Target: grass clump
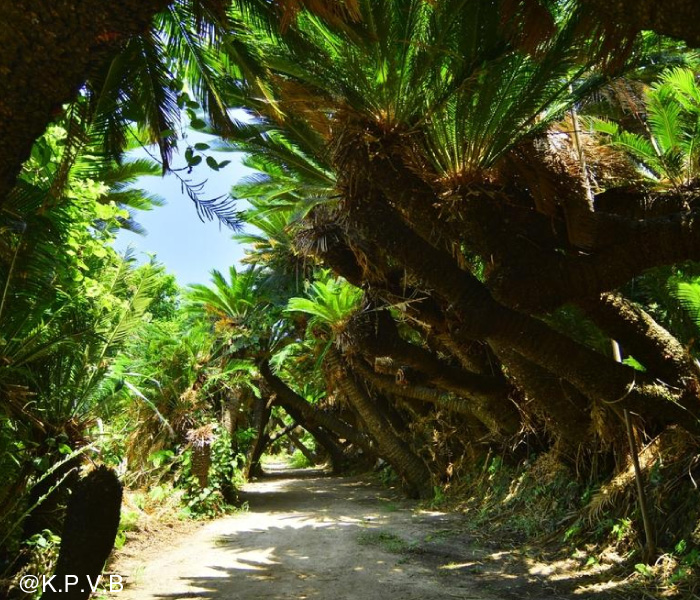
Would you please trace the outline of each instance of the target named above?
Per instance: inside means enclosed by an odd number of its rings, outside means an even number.
[[[365,546],[374,546],[379,547],[388,552],[396,554],[408,554],[417,550],[417,542],[408,541],[393,533],[383,530],[367,530],[359,533],[357,537],[358,544]]]

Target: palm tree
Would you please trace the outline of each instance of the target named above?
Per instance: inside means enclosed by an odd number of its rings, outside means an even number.
[[[630,154],[636,163],[641,176],[654,182],[660,187],[669,187],[679,192],[694,182],[699,174],[700,148],[700,87],[696,80],[696,74],[688,68],[675,68],[665,72],[660,79],[647,89],[644,102],[646,115],[644,122],[647,131],[643,134],[624,131],[618,124],[602,119],[591,120],[595,130],[608,138],[610,144]]]
[[[147,268],[134,271],[131,257],[120,257],[109,245],[118,226],[135,224],[124,207],[150,207],[153,199],[127,187],[128,181],[149,169],[146,163],[117,165],[96,160],[86,154],[66,159],[69,150],[60,143],[67,135],[62,127],[53,127],[36,145],[18,183],[0,211],[0,286],[1,292],[0,309],[0,385],[2,421],[0,437],[17,444],[14,465],[7,470],[9,483],[0,500],[0,511],[6,516],[17,510],[30,514],[7,520],[15,530],[22,524],[27,532],[40,531],[61,513],[51,514],[80,466],[84,449],[89,447],[91,427],[113,395],[108,376],[116,354],[142,317],[150,301],[153,273]],[[82,177],[88,171],[92,179]]]
[[[409,494],[425,497],[432,493],[430,472],[424,462],[392,428],[377,404],[368,394],[335,347],[335,343],[352,315],[359,309],[363,293],[346,282],[333,277],[328,273],[321,273],[319,279],[309,286],[306,297],[296,297],[289,300],[288,311],[305,313],[311,316],[307,328],[310,338],[316,342],[317,349],[325,363],[329,380],[339,387],[370,433],[377,443],[380,456],[386,459],[404,480]]]
[[[577,34],[579,13],[551,13],[558,29],[527,50],[522,30],[503,28],[491,4],[476,1],[428,3],[399,0],[385,3],[360,3],[361,21],[340,27],[303,17],[284,43],[261,34],[274,101],[248,100],[262,122],[258,129],[271,130],[298,149],[295,155],[334,174],[334,190],[324,195],[338,208],[328,219],[317,219],[323,210],[310,212],[306,228],[334,218],[342,230],[343,257],[329,255],[354,281],[370,280],[389,303],[409,301],[393,267],[405,268],[418,294],[429,299],[405,310],[442,334],[454,357],[466,358],[475,341],[486,341],[491,366],[514,348],[518,365],[529,363],[534,367],[520,370],[522,381],[539,369],[572,385],[576,392],[547,407],[549,393],[541,397],[546,411],[571,421],[562,429],[574,432],[594,401],[619,398],[638,375],[532,316],[555,309],[567,301],[591,297],[618,286],[650,265],[696,255],[688,227],[675,239],[668,238],[661,222],[643,232],[631,223],[608,223],[605,216],[591,212],[581,169],[562,170],[546,157],[548,126],[601,81],[584,57],[590,48]],[[652,420],[683,419],[675,404],[664,404],[650,380],[623,399]],[[266,180],[265,196],[286,192],[282,182],[298,171],[297,161],[270,150],[285,169]],[[624,330],[631,346],[647,320],[617,311],[603,326]],[[658,248],[663,237],[665,251],[637,252],[643,238]],[[689,398],[683,405],[697,415],[696,401]],[[564,410],[570,401],[576,402],[577,412]],[[581,255],[579,244],[587,244],[588,255]],[[264,144],[256,130],[253,144]],[[581,242],[567,235],[578,230]],[[596,379],[586,374],[606,373]]]
[[[259,288],[260,270],[251,268],[239,273],[234,265],[229,270],[229,280],[227,281],[223,274],[217,270],[212,270],[212,287],[201,284],[193,284],[187,294],[187,298],[194,311],[198,311],[206,315],[216,323],[218,327],[223,329],[240,327],[250,319],[255,312],[259,312],[263,308],[264,296]]]
[[[244,371],[248,377],[255,372],[255,360],[261,353],[266,355],[277,337],[283,334],[282,328],[275,326],[276,322],[273,301],[275,290],[266,285],[267,281],[263,277],[263,269],[252,266],[241,272],[231,265],[228,280],[218,271],[212,271],[212,286],[197,284],[190,286],[186,297],[189,311],[194,315],[203,316],[209,320],[216,335],[218,348],[211,359],[218,361],[220,374],[214,385],[224,385],[227,379],[239,396],[239,404],[252,405],[251,425],[257,432],[255,439],[249,448],[246,463],[246,473],[249,478],[260,473],[259,460],[269,440],[266,431],[271,414],[271,406],[265,396],[257,391],[257,386],[235,384],[236,374]],[[256,393],[251,395],[253,389]]]

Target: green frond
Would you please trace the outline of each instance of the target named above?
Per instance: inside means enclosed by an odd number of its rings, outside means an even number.
[[[264,291],[260,285],[261,280],[260,269],[250,268],[239,273],[233,265],[229,270],[229,280],[219,270],[213,270],[211,274],[212,285],[195,284],[190,286],[186,293],[186,299],[192,311],[213,315],[218,319],[224,319],[239,324],[254,311],[259,309],[265,304]]]
[[[700,175],[700,155],[698,149],[700,138],[700,87],[692,70],[678,67],[663,72],[658,81],[649,87],[644,97],[647,135],[622,131],[615,125],[598,120],[588,120],[594,130],[607,136],[610,142],[630,154],[638,165],[641,174],[657,182],[669,184],[676,187],[688,185]]]
[[[700,278],[692,281],[677,281],[674,287],[670,289],[671,295],[678,300],[683,308],[688,314],[699,329],[700,327]]]
[[[342,328],[349,317],[359,309],[364,293],[341,278],[334,278],[326,275],[326,277],[313,282],[307,289],[305,298],[299,297],[290,298],[287,305],[286,312],[300,312],[313,316],[312,321],[323,325],[334,331]]]

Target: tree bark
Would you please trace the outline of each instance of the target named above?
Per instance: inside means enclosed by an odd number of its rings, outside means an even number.
[[[305,446],[297,435],[296,435],[293,430],[286,435],[292,443],[304,456],[308,460],[310,464],[314,465],[318,462],[318,458]]]
[[[591,417],[587,406],[588,400],[569,384],[553,374],[529,361],[507,347],[496,347],[497,354],[516,383],[537,406],[536,412],[543,418],[547,427],[568,447],[575,447],[589,439],[591,431]]]
[[[502,264],[489,278],[489,288],[497,299],[508,306],[532,312],[547,312],[568,302],[595,298],[601,294],[618,288],[645,271],[657,266],[673,264],[687,260],[700,260],[700,210],[638,221],[601,213],[590,213],[591,228],[597,228],[599,232],[591,234],[595,241],[587,254],[554,252],[546,253],[533,249],[524,252],[519,259]],[[611,238],[617,242],[610,244]]]
[[[356,430],[330,413],[317,409],[303,398],[297,394],[271,371],[268,361],[260,361],[258,367],[262,376],[272,390],[277,395],[276,400],[296,421],[309,430],[309,427],[319,426],[358,446],[371,454],[373,450],[368,440]]]
[[[630,354],[647,368],[650,372],[671,385],[684,387],[691,382],[696,382],[700,376],[700,369],[681,343],[639,306],[617,294],[607,293],[601,295],[599,299],[581,303],[591,320],[613,339],[617,340],[625,349]]]
[[[377,441],[380,456],[389,462],[405,483],[407,493],[411,496],[426,498],[432,496],[431,474],[423,460],[414,453],[405,442],[393,433],[389,425],[377,407],[362,390],[353,376],[349,373],[336,349],[332,347],[326,353],[326,362],[333,374],[334,379],[355,408],[366,425],[373,438]]]
[[[61,540],[59,555],[54,573],[55,592],[47,589],[41,597],[52,600],[87,600],[91,592],[91,581],[94,586],[114,545],[118,529],[122,497],[122,487],[113,471],[102,466],[89,474],[78,483],[68,504]],[[77,582],[69,588],[65,587],[64,583],[69,575],[78,577]]]
[[[631,30],[635,33],[642,30],[652,30],[660,34],[683,40],[693,47],[700,47],[700,30],[697,25],[700,21],[700,4],[693,0],[665,0],[661,3],[657,0],[578,0],[585,9],[590,9],[589,19],[599,21],[613,26],[619,31],[627,31]]]
[[[363,287],[365,282],[369,283],[376,294],[390,305],[400,305],[404,314],[419,326],[425,334],[429,346],[438,344],[441,350],[455,358],[465,370],[475,373],[503,379],[498,363],[487,344],[449,330],[444,313],[433,298],[428,294],[406,285],[395,273],[388,272],[386,265],[377,261],[380,250],[366,253],[364,263],[372,263],[364,274],[358,262],[358,258],[350,247],[346,234],[339,231],[339,226],[334,222],[330,241],[324,236],[327,244],[315,247],[312,254],[344,278],[357,287]]]
[[[586,396],[616,406],[619,410],[626,408],[660,424],[677,423],[692,432],[700,433],[700,403],[696,394],[691,390],[679,394],[666,388],[643,374],[619,364],[555,331],[540,321],[499,304],[478,280],[458,267],[450,256],[427,243],[413,231],[378,198],[368,204],[366,200],[373,197],[370,191],[356,186],[352,193],[369,194],[362,203],[358,198],[349,202],[350,224],[362,234],[380,240],[388,252],[406,268],[449,303],[451,311],[446,315],[455,334],[511,347],[530,361],[567,380]]]
[[[343,472],[352,464],[353,460],[337,438],[341,438],[360,449],[369,460],[376,456],[376,452],[370,441],[356,429],[330,413],[315,408],[290,388],[279,378],[273,374],[267,361],[260,361],[259,368],[261,373],[268,385],[276,393],[276,401],[294,420],[311,433],[328,454],[335,473]]]
[[[433,384],[443,389],[451,391],[472,401],[474,414],[491,430],[498,435],[514,434],[520,427],[520,416],[518,411],[509,399],[510,388],[504,380],[492,377],[470,373],[464,370],[450,366],[441,361],[430,352],[403,340],[400,336],[391,316],[383,311],[368,313],[359,313],[348,325],[348,332],[358,343],[359,347],[369,352],[372,356],[389,356],[424,373]]]
[[[446,411],[466,416],[475,428],[485,432],[482,421],[476,417],[472,409],[472,403],[453,394],[446,393],[434,388],[418,385],[400,385],[396,383],[394,378],[375,372],[361,361],[355,361],[352,366],[360,375],[372,385],[384,392],[402,398],[414,399]]]
[[[279,418],[275,418],[271,421],[276,425],[282,428],[281,435],[271,435],[269,441],[270,445],[282,437],[286,436],[294,446],[299,450],[309,463],[313,465],[318,462],[318,458],[303,444],[298,436],[293,432],[298,426],[297,422],[287,427]]]
[[[0,7],[3,18],[0,28],[0,91],[0,206],[14,185],[23,163],[29,156],[33,144],[60,112],[62,105],[73,100],[91,72],[115,56],[122,46],[131,36],[141,33],[149,26],[154,15],[168,5],[171,0],[53,0],[47,3],[41,0],[3,0]]]
[[[269,422],[271,413],[271,406],[265,398],[256,398],[253,411],[253,420],[256,431],[256,438],[248,453],[245,476],[249,479],[256,477],[262,474],[262,469],[260,463],[260,459],[266,447],[269,440],[269,436],[266,432],[267,426]]]
[[[346,196],[358,211],[371,206],[374,213],[379,200],[388,204],[414,232],[439,254],[451,254],[454,245],[462,244],[485,260],[493,262],[488,278],[488,288],[495,299],[507,306],[532,313],[542,313],[556,309],[567,302],[594,297],[617,288],[649,268],[681,261],[700,259],[700,210],[678,213],[654,219],[634,220],[607,213],[586,212],[576,228],[582,238],[590,242],[587,254],[583,254],[560,235],[553,234],[545,218],[532,208],[519,207],[505,189],[492,185],[468,185],[465,191],[454,192],[446,201],[429,183],[406,164],[407,149],[413,142],[410,135],[374,131],[372,123],[350,123],[338,135],[334,159],[350,194]],[[478,285],[467,286],[462,268],[462,300],[478,299]],[[444,285],[453,285],[453,281],[447,276]],[[452,205],[459,205],[459,211],[449,210]],[[646,193],[639,191],[640,202]],[[375,134],[368,140],[367,131]]]

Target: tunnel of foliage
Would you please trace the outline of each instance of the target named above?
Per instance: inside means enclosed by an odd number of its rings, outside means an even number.
[[[696,7],[680,0],[663,15],[620,1],[602,10],[597,0],[437,0],[230,2],[210,0],[132,2],[97,9],[64,0],[32,11],[28,0],[6,21],[27,35],[14,37],[4,24],[0,75],[13,91],[0,100],[0,448],[0,564],[7,574],[23,572],[36,546],[56,543],[69,493],[88,464],[110,465],[129,488],[178,486],[188,513],[213,514],[234,502],[240,481],[260,473],[262,455],[288,443],[308,463],[328,463],[337,472],[383,464],[411,497],[431,498],[449,488],[465,493],[498,465],[518,467],[535,462],[534,484],[547,485],[564,473],[568,494],[554,510],[584,515],[570,531],[583,531],[606,503],[642,532],[640,497],[648,496],[658,551],[699,545],[700,504],[694,491],[700,430],[700,366],[696,344],[700,326],[700,239],[697,227],[700,171],[700,92],[697,30],[685,28]],[[139,230],[138,212],[161,202],[133,186],[136,178],[163,171],[179,177],[201,219],[220,219],[248,249],[242,265],[182,290],[155,260],[142,266],[110,246],[120,228]],[[230,198],[205,199],[194,179],[227,175],[206,143],[188,144],[188,127],[218,135],[217,148],[240,152],[255,174],[233,184]],[[147,145],[159,160],[132,160],[128,150]],[[178,170],[171,163],[178,144],[187,164]],[[32,48],[34,31],[56,33]],[[635,489],[634,458],[644,493]],[[12,52],[33,58],[19,65]]]

